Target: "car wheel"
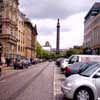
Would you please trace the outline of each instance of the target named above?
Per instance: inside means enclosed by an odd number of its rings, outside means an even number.
[[[74,99],[77,100],[94,100],[93,94],[90,89],[83,87],[85,88],[78,89],[78,90],[75,94],[75,95]]]

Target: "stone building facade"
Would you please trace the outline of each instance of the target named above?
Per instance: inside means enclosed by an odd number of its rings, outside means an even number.
[[[18,32],[17,36],[18,40],[17,45],[17,57],[21,57],[19,56],[23,57],[24,55],[24,51],[25,51],[24,47],[25,43],[25,39],[24,35],[25,35],[24,25],[25,15],[19,11],[18,16],[19,17],[18,24]]]
[[[9,57],[14,58],[16,54],[17,50],[17,44],[18,38],[17,40],[18,26],[18,20],[17,22],[18,18],[18,0],[0,0],[0,44],[1,46],[0,59],[2,55],[4,57]]]
[[[17,44],[19,44],[17,46],[18,50],[17,48],[19,58],[20,56],[23,57],[27,57],[31,58],[36,57],[36,43],[37,35],[37,31],[36,24],[34,27],[32,24],[29,20],[27,17],[26,19],[26,17],[23,13],[19,12],[19,23],[18,28],[19,26],[18,31],[19,29],[18,36],[18,40]]]
[[[32,42],[32,27],[33,29],[31,22],[30,24],[30,20],[29,22],[27,18],[24,23],[25,24],[24,29],[25,27],[25,34],[24,38],[26,39],[25,42],[25,56],[27,57],[31,57],[32,53],[31,49],[33,48],[31,48]]]
[[[34,57],[36,55],[35,52],[36,48],[35,50],[35,43],[37,35],[37,31],[36,26],[33,27],[31,22],[29,20],[25,20],[27,19],[25,15],[19,11],[18,5],[19,5],[18,1],[20,0],[0,0],[0,63],[1,61],[1,57],[9,58],[24,57]]]
[[[95,2],[94,4],[88,13],[85,18],[84,25],[84,40],[83,47],[86,48],[91,49],[93,54],[100,54],[100,2]]]
[[[37,35],[38,35],[37,31],[37,27],[36,24],[33,28],[32,34],[33,32],[32,37],[32,56],[31,54],[32,58],[35,57],[36,57],[36,47]]]
[[[29,20],[24,14],[19,11],[19,15],[18,26],[18,32],[17,36],[18,40],[17,45],[17,56],[20,57],[27,57],[31,58],[36,57],[36,43],[37,35],[37,31],[36,24],[34,27],[32,24]]]

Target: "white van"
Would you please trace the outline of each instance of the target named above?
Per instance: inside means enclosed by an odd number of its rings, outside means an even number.
[[[71,56],[70,56],[68,60],[64,65],[64,67],[62,64],[61,69],[63,72],[67,66],[68,67],[71,63],[72,64],[76,62],[100,62],[100,56],[98,55],[73,55]]]
[[[73,56],[69,57],[69,59],[68,63],[71,64],[75,62],[100,62],[100,56],[98,55],[71,55]]]

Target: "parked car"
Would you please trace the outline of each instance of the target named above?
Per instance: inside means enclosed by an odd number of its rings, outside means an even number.
[[[27,60],[27,63],[29,67],[31,64],[31,62],[30,58],[25,59]]]
[[[96,55],[73,55],[69,57],[65,67],[60,70],[64,69],[63,70],[68,66],[70,66],[70,65],[75,63],[78,62],[100,62],[100,56]]]
[[[39,60],[38,63],[42,63],[43,60],[41,59],[37,59]]]
[[[75,74],[68,77],[67,77],[61,87],[61,89],[65,96],[70,99],[79,100],[98,100],[96,99],[100,98],[100,63],[97,63],[95,64],[90,67],[89,67],[83,72],[79,74]]]
[[[28,60],[27,59],[23,59],[23,64],[24,68],[28,68],[29,64],[28,66]]]
[[[61,69],[61,71],[64,71],[66,67],[68,64],[68,59],[65,58],[60,61],[60,65],[59,65]]]
[[[52,59],[48,59],[49,63],[50,62],[54,61]]]
[[[64,73],[66,77],[67,77],[73,74],[77,74],[82,72],[86,70],[87,68],[92,66],[93,65],[97,63],[95,62],[77,62],[73,64],[66,67]]]
[[[55,63],[59,68],[61,61],[65,58],[58,58]]]
[[[19,59],[17,59],[15,60],[13,66],[14,64],[14,69],[20,69],[18,68],[23,69],[24,67],[23,60]]]
[[[33,64],[38,64],[40,62],[39,58],[34,58]]]
[[[33,57],[32,62],[32,64],[36,64],[36,61]]]

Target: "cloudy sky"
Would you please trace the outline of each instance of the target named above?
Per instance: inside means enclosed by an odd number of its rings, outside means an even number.
[[[60,23],[61,27],[60,34],[60,48],[64,49],[65,48],[69,48],[74,46],[75,45],[82,45],[83,41],[84,29],[84,17],[87,13],[93,4],[94,0],[38,0],[20,0],[20,10],[27,15],[28,19],[29,17],[33,24],[37,24],[38,34],[38,41],[42,44],[40,45],[44,45],[46,41],[49,41],[53,48],[57,47],[56,46],[56,31],[57,19],[60,18]]]

